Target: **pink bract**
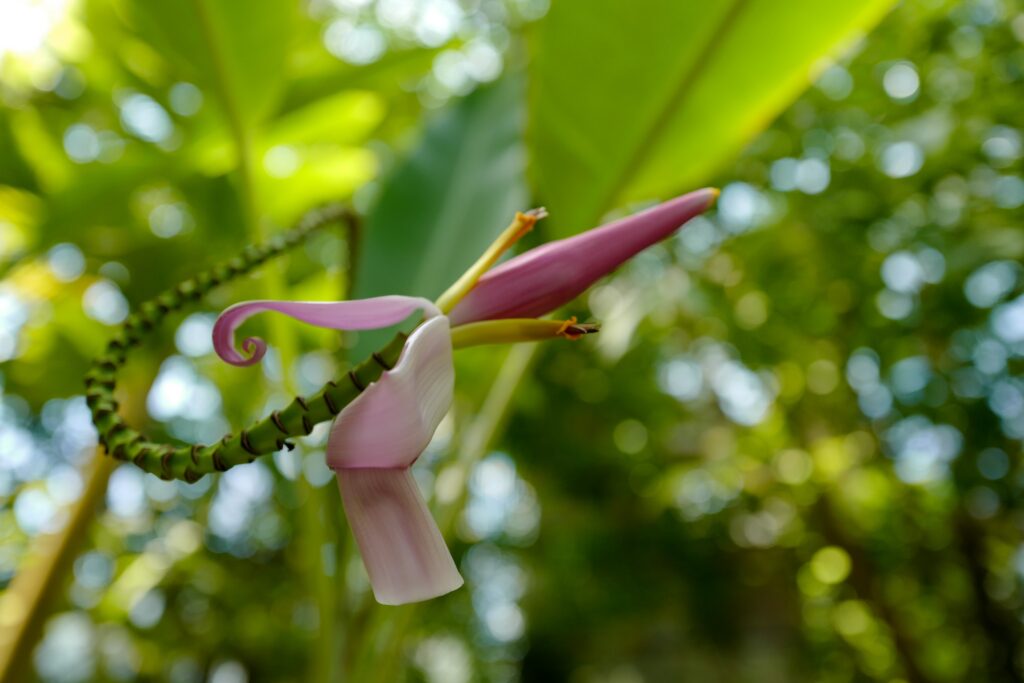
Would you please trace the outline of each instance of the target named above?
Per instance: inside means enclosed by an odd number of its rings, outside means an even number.
[[[338,480],[346,515],[358,544],[377,602],[388,605],[396,605],[425,600],[451,592],[462,585],[463,581],[439,530],[422,498],[409,468],[389,469],[371,468],[367,469],[345,469],[338,472]]]
[[[454,384],[451,336],[447,319],[441,316],[429,320],[415,330],[408,340],[395,367],[386,372],[343,409],[334,422],[327,447],[327,465],[333,469],[350,468],[389,468],[410,466],[424,449],[452,403]]]
[[[718,195],[717,190],[707,188],[690,193],[614,222],[568,238],[548,243],[517,256],[487,272],[465,298],[454,307],[449,316],[453,326],[477,321],[507,318],[534,318],[548,313],[572,300],[599,279],[645,248],[669,236],[685,223],[711,206]]]

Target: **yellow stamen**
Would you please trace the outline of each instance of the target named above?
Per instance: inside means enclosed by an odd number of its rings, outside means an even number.
[[[518,211],[512,222],[468,270],[439,297],[435,303],[442,312],[446,314],[474,287],[483,274],[493,266],[505,251],[515,244],[521,237],[531,230],[538,220],[546,217],[547,213],[542,207],[522,213]]]
[[[489,344],[500,344],[551,340],[559,338],[575,340],[584,335],[599,332],[599,326],[592,324],[579,324],[574,317],[567,320],[507,319],[478,322],[454,327],[451,332],[453,348],[461,348]]]
[[[557,335],[564,336],[569,339],[574,340],[579,338],[580,334],[573,334],[569,332],[577,322],[577,318],[573,315],[571,318],[563,322],[556,332]]]

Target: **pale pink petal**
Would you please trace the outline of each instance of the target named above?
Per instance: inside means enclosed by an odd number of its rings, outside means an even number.
[[[515,257],[486,273],[477,284],[448,314],[453,326],[476,321],[506,318],[530,318],[544,315],[572,300],[596,281],[645,248],[669,236],[686,222],[712,205],[718,190],[702,189],[674,199],[642,212],[569,238],[545,244]]]
[[[463,583],[442,537],[416,487],[409,468],[424,449],[452,402],[454,379],[450,331],[447,318],[439,316],[424,322],[410,337],[395,367],[369,386],[339,414],[332,427],[327,446],[327,464],[336,470],[345,509],[368,571],[375,596],[382,604],[401,604],[429,599],[456,589]]]
[[[389,606],[425,600],[451,592],[462,585],[463,581],[439,530],[418,490],[410,469],[375,469],[343,469],[338,472],[338,480],[346,515],[359,547],[377,601]]]
[[[343,409],[333,424],[327,446],[327,464],[332,468],[389,468],[410,466],[427,445],[452,402],[454,383],[451,336],[447,318],[439,316],[427,321],[412,333],[394,369],[386,372]]]
[[[401,322],[418,310],[429,318],[440,314],[435,305],[425,298],[392,295],[367,299],[332,302],[301,302],[262,300],[245,302],[233,305],[220,314],[214,326],[213,339],[215,351],[226,362],[239,366],[251,365],[259,361],[266,352],[266,344],[261,338],[249,337],[242,341],[242,349],[251,355],[247,358],[237,352],[233,343],[234,331],[249,317],[262,311],[275,311],[310,324],[331,329],[360,330],[381,328]]]

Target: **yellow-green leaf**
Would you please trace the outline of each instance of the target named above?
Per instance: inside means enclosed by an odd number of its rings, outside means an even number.
[[[676,0],[558,0],[541,25],[532,72],[530,122],[536,192],[552,212],[551,225],[564,234],[588,228],[610,209],[632,200],[655,199],[709,182],[710,175],[762,129],[804,88],[819,62],[875,23],[892,4],[892,0],[789,0],[726,0],[701,3]]]
[[[287,52],[290,34],[297,10],[293,3],[276,0],[125,0],[135,29],[178,69],[180,77],[190,79],[218,97],[233,125],[250,127],[269,113],[280,95],[284,80]]]

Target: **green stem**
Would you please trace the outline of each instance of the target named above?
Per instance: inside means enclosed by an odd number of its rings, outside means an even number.
[[[306,559],[305,563],[317,604],[319,623],[317,641],[312,653],[309,680],[330,681],[335,677],[336,663],[335,652],[338,629],[337,594],[333,579],[327,572],[325,550],[332,540],[331,533],[333,526],[329,523],[328,498],[325,491],[316,488],[301,478],[298,484],[306,502],[302,507],[301,521]]]
[[[192,482],[211,472],[224,471],[235,465],[250,462],[257,456],[275,452],[289,445],[287,439],[309,434],[317,423],[330,420],[366,386],[379,378],[386,367],[396,363],[404,343],[405,335],[398,335],[387,346],[308,398],[297,397],[287,406],[235,435],[228,435],[212,445],[174,445],[151,441],[127,424],[119,413],[114,394],[117,371],[124,365],[127,351],[139,345],[144,334],[153,330],[164,318],[202,296],[218,285],[241,275],[303,241],[310,233],[331,223],[355,220],[347,210],[335,207],[308,214],[295,229],[262,246],[247,248],[242,254],[212,268],[141,305],[139,311],[129,316],[102,356],[96,360],[86,376],[86,398],[103,445],[113,458],[132,462],[141,468],[165,479],[179,479]]]
[[[238,158],[239,196],[246,225],[252,239],[260,238],[258,215],[254,183],[253,149],[251,132],[244,119],[241,105],[232,86],[228,67],[217,36],[213,20],[203,0],[191,0],[198,19],[198,28],[206,45],[212,67],[212,74],[223,109],[235,144]]]
[[[476,417],[466,428],[456,461],[448,467],[458,468],[458,481],[466,482],[474,465],[486,455],[506,422],[514,395],[532,364],[541,344],[516,344],[511,348],[494,381]],[[464,505],[467,487],[461,486],[459,497],[438,508],[437,517],[440,529],[446,537],[451,533],[457,515]]]
[[[355,616],[349,608],[348,596],[347,568],[354,552],[355,542],[343,512],[339,494],[325,497],[326,521],[335,532],[335,558],[336,566],[333,584],[335,592],[334,614],[335,642],[325,649],[325,656],[332,656],[333,664],[330,678],[321,679],[336,683],[341,683],[346,680],[358,635],[353,623]],[[357,279],[362,232],[362,225],[358,220],[347,223],[346,244],[346,267],[340,299],[352,299]],[[348,363],[348,348],[344,346],[338,353],[340,362]]]
[[[47,607],[53,597],[61,588],[63,579],[77,549],[86,536],[94,512],[102,500],[110,474],[115,466],[115,462],[101,456],[98,450],[86,476],[86,485],[81,497],[69,508],[67,524],[57,533],[38,537],[29,552],[29,559],[22,565],[0,600],[0,683],[12,683],[31,679],[26,671],[32,650],[42,629]]]
[[[362,239],[362,223],[357,218],[346,223],[346,248],[347,264],[344,285],[343,298],[348,299],[352,298],[357,280],[359,270]]]

